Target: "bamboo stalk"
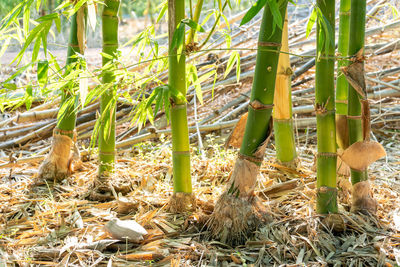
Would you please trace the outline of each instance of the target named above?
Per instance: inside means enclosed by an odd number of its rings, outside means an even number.
[[[337,143],[341,149],[346,149],[348,146],[348,140],[347,117],[347,109],[348,83],[346,77],[342,74],[341,68],[347,66],[349,62],[347,59],[339,59],[337,65],[336,97],[336,135]],[[350,8],[351,0],[340,0],[340,7],[339,30],[338,51],[338,55],[342,57],[347,56],[348,52],[349,42],[350,20]]]
[[[365,29],[366,11],[366,5],[365,0],[351,0],[351,7],[350,30],[350,39],[348,55],[354,56],[358,52],[364,48]],[[349,145],[363,140],[363,136],[361,114],[361,108],[360,97],[354,88],[349,84],[348,99],[348,112],[348,116],[349,138]],[[362,181],[366,181],[368,177],[367,171],[361,171],[351,170],[351,178],[353,185]]]
[[[192,19],[194,19],[192,20],[198,24],[201,12],[203,5],[204,0],[198,0],[196,5],[194,14]],[[191,28],[189,32],[188,38],[187,40],[187,44],[189,44],[195,41],[196,30],[193,28]]]
[[[290,64],[289,56],[288,35],[288,27],[287,12],[282,33],[282,43],[281,52],[279,56],[275,87],[274,106],[273,114],[276,152],[277,159],[281,162],[287,164],[293,162],[296,158],[296,150],[294,138],[292,115],[292,110],[291,87],[290,88],[292,71]]]
[[[115,132],[116,110],[116,97],[117,89],[116,85],[112,85],[101,97],[100,102],[101,121],[99,129],[99,177],[105,178],[102,176],[108,176],[114,171],[115,163]],[[102,15],[103,48],[103,53],[107,55],[102,57],[102,64],[104,68],[108,64],[113,64],[112,60],[115,58],[118,47],[118,26],[119,20],[118,15],[120,4],[120,0],[106,0]],[[115,83],[115,66],[113,65],[109,69],[102,71],[103,78],[102,80],[103,84]]]
[[[171,113],[172,144],[173,156],[173,169],[174,193],[184,193],[191,194],[192,190],[190,166],[189,137],[188,133],[187,110],[186,103],[174,97],[170,113]],[[168,0],[169,50],[169,76],[168,83],[170,87],[185,95],[187,91],[186,86],[186,65],[185,49],[184,48],[181,55],[177,55],[177,48],[172,47],[172,39],[178,25],[185,16],[185,4],[184,0]],[[185,43],[183,39],[183,47]]]
[[[86,44],[81,44],[79,35],[82,30],[85,36],[86,28],[87,10],[85,5],[72,16],[71,21],[72,19],[69,41],[66,64],[67,68],[66,73],[69,72],[72,65],[77,62],[78,58],[73,56],[84,53],[84,45]],[[77,112],[77,102],[73,99],[77,97],[66,90],[62,90],[61,106],[67,105],[62,114],[57,114],[57,128],[61,130],[61,134],[69,136],[71,138],[73,138],[73,134],[72,132],[75,128]],[[72,87],[76,87],[76,85],[72,85]],[[82,45],[83,47],[82,51],[81,49]]]
[[[322,14],[325,18],[319,17],[319,21],[325,20],[330,26],[333,32],[329,33],[323,29],[321,23],[317,23],[317,51],[319,51],[316,61],[316,73],[315,78],[316,94],[315,98],[316,106],[317,130],[317,147],[318,151],[317,158],[317,202],[316,206],[317,212],[321,214],[332,213],[336,213],[338,209],[337,204],[336,171],[336,162],[337,158],[336,151],[335,109],[334,94],[335,94],[334,85],[334,59],[335,47],[334,43],[335,37],[334,31],[335,27],[335,1],[317,0],[317,5],[320,9]]]

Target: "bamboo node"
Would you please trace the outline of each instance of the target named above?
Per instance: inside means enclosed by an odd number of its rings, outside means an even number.
[[[328,110],[323,107],[316,105],[315,110],[316,114],[319,115],[324,115],[335,114],[336,110],[335,109],[329,110]]]
[[[347,119],[357,120],[361,120],[362,118],[362,116],[360,115],[347,115]]]
[[[59,128],[55,128],[53,132],[53,135],[70,135],[75,134],[75,130],[63,130]]]
[[[317,157],[336,157],[337,155],[337,153],[333,152],[318,152],[317,155]]]
[[[182,104],[178,104],[174,103],[171,107],[171,109],[177,110],[186,108],[186,103]]]
[[[245,155],[241,153],[238,153],[238,158],[240,159],[244,159],[254,163],[262,163],[263,161],[263,157],[249,156]]]
[[[110,152],[103,151],[99,151],[99,155],[115,155],[117,153],[115,149],[114,151]]]
[[[273,109],[274,105],[275,104],[264,104],[257,100],[252,101],[249,105],[252,109],[257,110],[262,110]]]
[[[259,41],[258,44],[258,46],[265,47],[281,47],[281,43],[271,42],[263,42]]]
[[[190,151],[173,151],[172,153],[175,155],[190,155]]]
[[[336,192],[337,190],[337,188],[325,186],[322,186],[317,189],[317,194],[321,193],[325,194],[329,192]]]
[[[289,68],[286,68],[285,73],[286,75],[290,76],[294,74],[294,73],[291,67],[287,67]]]

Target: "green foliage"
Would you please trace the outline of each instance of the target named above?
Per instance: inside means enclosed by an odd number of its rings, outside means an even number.
[[[48,74],[49,62],[46,60],[42,60],[44,61],[39,61],[37,64],[37,79],[40,86],[44,86],[47,82],[48,78]]]
[[[306,28],[306,37],[308,37],[316,21],[320,26],[320,36],[321,36],[318,41],[319,42],[318,44],[321,49],[319,52],[318,50],[318,55],[320,55],[322,51],[323,48],[324,51],[328,51],[331,48],[335,46],[335,40],[330,37],[330,36],[334,36],[333,31],[334,33],[334,30],[331,25],[327,19],[323,14],[318,6],[315,6],[309,18]]]
[[[306,38],[308,38],[308,37],[311,32],[316,20],[317,20],[317,13],[316,9],[318,8],[314,7],[310,16],[307,23],[306,32]]]
[[[279,29],[283,29],[283,25],[284,21],[281,15],[279,10],[280,8],[283,4],[287,4],[288,0],[257,0],[257,2],[253,4],[253,5],[248,11],[243,18],[240,24],[241,25],[243,25],[247,23],[253,19],[260,11],[266,5],[268,5],[270,9],[273,16],[273,20],[272,27],[273,28],[272,35],[274,34],[277,25]]]
[[[234,65],[236,64],[236,72],[237,82],[239,82],[240,78],[240,55],[238,51],[233,51],[231,54],[227,64],[227,67],[224,74],[224,78],[228,77],[227,76],[231,71]]]
[[[190,19],[184,19],[177,25],[177,29],[174,32],[172,40],[171,48],[171,52],[176,50],[178,60],[178,62],[183,51],[184,45],[185,29],[185,25],[186,25],[198,32],[205,32],[205,31],[202,26],[201,26],[194,21]]]

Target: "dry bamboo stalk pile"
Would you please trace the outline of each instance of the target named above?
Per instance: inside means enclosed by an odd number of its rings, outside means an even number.
[[[93,265],[124,266],[130,265],[181,266],[240,266],[244,264],[258,266],[284,265],[331,266],[394,266],[400,262],[400,159],[398,131],[400,127],[400,86],[399,51],[390,36],[395,29],[373,24],[369,28],[374,34],[369,37],[368,61],[366,66],[371,104],[373,137],[385,145],[388,157],[374,164],[370,174],[374,179],[373,188],[379,207],[376,219],[349,213],[351,188],[348,180],[342,178],[338,181],[340,210],[343,221],[343,230],[334,233],[315,213],[315,174],[311,169],[315,147],[314,91],[314,60],[308,57],[314,53],[313,47],[304,46],[302,35],[291,33],[293,53],[300,54],[305,58],[292,56],[294,114],[298,152],[302,164],[296,171],[275,163],[273,144],[269,145],[261,171],[257,193],[270,210],[271,222],[258,230],[255,236],[240,247],[232,248],[222,243],[203,239],[203,225],[214,206],[215,196],[219,195],[234,163],[235,151],[222,148],[227,133],[246,110],[254,63],[254,51],[242,51],[242,72],[238,83],[233,71],[225,80],[221,70],[211,98],[212,80],[207,80],[202,86],[204,93],[204,105],[197,104],[198,121],[194,121],[193,90],[189,92],[191,132],[195,132],[197,123],[204,142],[205,158],[196,153],[195,145],[192,146],[192,168],[194,192],[198,199],[197,211],[189,216],[169,214],[164,206],[172,192],[171,179],[172,172],[171,150],[168,144],[169,129],[162,114],[157,118],[155,127],[148,126],[138,133],[127,118],[133,107],[121,101],[118,107],[118,159],[114,184],[126,188],[124,196],[115,194],[115,200],[102,203],[86,200],[92,182],[97,173],[97,160],[87,156],[88,141],[96,119],[97,102],[80,111],[77,126],[79,143],[86,159],[81,168],[68,179],[56,185],[37,184],[35,178],[39,162],[43,159],[49,148],[49,138],[55,123],[56,104],[45,103],[28,112],[22,112],[0,122],[0,232],[0,265],[11,262],[21,265],[69,265],[74,266]],[[114,217],[135,220],[146,228],[148,235],[138,244],[116,242],[105,232],[104,225]],[[257,30],[247,29],[252,40],[244,41],[241,36],[243,29],[234,28],[232,47],[251,48],[255,42]],[[213,51],[218,57],[217,67],[223,71],[229,57],[225,51]],[[207,61],[205,53],[197,58],[199,65]],[[194,144],[198,135],[194,134],[191,139]],[[381,2],[371,0],[373,7]],[[214,47],[223,46],[222,42]]]

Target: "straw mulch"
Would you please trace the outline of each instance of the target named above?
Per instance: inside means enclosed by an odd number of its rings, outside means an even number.
[[[343,228],[332,231],[315,212],[315,174],[312,170],[314,145],[299,144],[301,167],[291,171],[275,162],[272,144],[268,150],[265,161],[262,166],[257,193],[270,210],[271,222],[258,229],[242,246],[232,247],[216,241],[203,239],[207,230],[203,226],[208,214],[212,212],[214,202],[221,193],[235,159],[235,151],[223,149],[220,141],[213,134],[205,137],[207,157],[193,156],[192,167],[195,194],[199,205],[194,213],[180,215],[167,213],[166,204],[172,192],[170,147],[147,142],[119,154],[115,185],[124,185],[126,196],[116,193],[114,200],[102,203],[87,200],[91,184],[97,173],[96,160],[84,162],[81,170],[60,184],[37,184],[36,175],[38,164],[28,164],[1,170],[0,202],[1,220],[1,239],[0,262],[22,266],[35,265],[92,266],[96,265],[121,266],[131,265],[180,266],[237,266],[245,264],[257,266],[285,265],[290,266],[392,266],[400,263],[400,183],[396,178],[400,171],[398,148],[399,142],[388,142],[385,147],[389,155],[395,155],[375,163],[369,170],[379,209],[376,217],[349,213],[351,185],[347,178],[341,177],[339,181],[339,205]],[[113,241],[103,228],[105,223],[115,217],[122,219],[134,219],[146,228],[149,234],[140,245]]]

